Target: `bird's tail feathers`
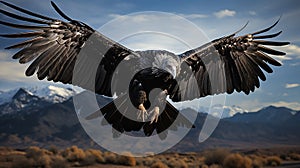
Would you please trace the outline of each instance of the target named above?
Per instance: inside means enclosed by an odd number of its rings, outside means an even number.
[[[131,114],[136,115],[137,108],[129,108],[127,103],[131,103],[129,98],[127,94],[124,95],[120,96],[100,109],[99,111],[92,114],[85,119],[92,119],[99,116],[104,116],[101,124],[104,125],[111,124],[113,128],[112,132],[114,137],[119,137],[122,133],[126,132],[137,131],[143,131],[146,136],[151,136],[155,134],[154,130],[156,130],[156,134],[158,134],[159,138],[163,140],[167,137],[168,130],[172,130],[176,131],[178,127],[183,127],[190,128],[195,126],[171,104],[166,100],[166,105],[159,116],[157,122],[150,123],[150,121],[144,122],[133,120],[123,115],[124,114]],[[122,110],[122,113],[119,111]],[[128,133],[129,135],[132,133]]]

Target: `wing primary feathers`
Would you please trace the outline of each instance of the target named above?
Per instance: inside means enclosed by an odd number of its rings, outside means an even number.
[[[37,59],[36,60],[40,66],[39,67],[39,71],[38,69],[39,76],[44,76],[44,78],[46,77],[51,69],[53,69],[53,65],[57,60],[61,52],[64,48],[64,46],[60,46],[53,49],[52,50],[54,51],[50,52],[45,52]],[[35,61],[34,62],[36,65]]]
[[[279,51],[269,48],[262,46],[259,45],[258,48],[258,50],[262,51],[269,54],[283,56],[281,55],[285,55],[285,53],[280,51]]]
[[[253,68],[256,72],[256,73],[261,80],[265,81],[266,79],[265,75],[264,74],[260,68],[261,64],[261,62],[264,63],[261,59],[257,58],[256,56],[251,53],[247,53],[246,55],[247,55],[250,60],[251,60],[253,64],[256,64],[252,66],[254,67]],[[259,87],[259,82],[258,85],[257,87]]]
[[[59,7],[52,1],[51,0],[51,4],[56,11],[57,11],[59,15],[63,17],[65,19],[69,21],[73,21],[74,20],[69,17],[59,9]]]
[[[40,26],[31,26],[25,25],[15,24],[7,22],[1,21],[0,19],[0,24],[11,27],[15,28],[24,29],[32,29],[30,30],[35,29],[50,29],[50,27]]]
[[[50,41],[50,42],[44,45],[38,46],[34,46],[27,48],[23,50],[20,51],[24,51],[22,55],[24,57],[20,58],[19,62],[22,64],[32,61],[34,59],[42,53],[44,52],[55,45],[56,42],[54,41]],[[38,51],[40,52],[35,52]]]
[[[39,18],[52,21],[53,21],[57,20],[49,17],[48,17],[35,13],[32,12],[16,6],[12,4],[2,1],[0,1],[0,3],[1,3],[7,6],[23,13]]]
[[[257,36],[253,36],[253,39],[259,39],[272,38],[276,37],[282,33],[282,31],[279,31],[278,33],[267,35]]]
[[[252,41],[258,44],[265,45],[280,46],[282,46],[290,44],[289,42],[278,42],[272,41],[258,40],[256,40]]]
[[[245,28],[246,28],[246,27],[249,23],[249,21],[247,21],[245,25],[237,31],[227,37],[232,37],[239,33],[240,32]]]
[[[281,64],[277,61],[271,57],[266,54],[265,54],[261,52],[257,52],[256,54],[259,58],[260,57],[265,61],[275,66],[281,66]]]
[[[0,34],[1,37],[12,38],[25,38],[32,37],[40,35],[44,33],[43,31],[38,31],[34,32],[27,32],[23,33],[11,34]]]
[[[259,34],[266,32],[270,30],[277,25],[281,17],[274,23],[274,24],[267,28],[253,33],[250,34],[254,35]]]
[[[11,49],[22,48],[26,46],[28,46],[34,42],[38,41],[44,38],[40,37],[37,37],[29,40],[27,40],[23,42],[12,45],[5,48],[6,49]],[[20,58],[14,55],[13,58],[14,59]]]
[[[38,73],[44,73],[44,71],[46,71],[48,72],[50,68],[48,70],[48,65],[49,67],[51,66],[47,63],[46,65],[46,63],[48,60],[54,62],[52,61],[56,59],[55,58],[49,59],[53,54],[53,57],[57,57],[56,53],[60,52],[63,47],[64,46],[60,46],[60,47],[53,51],[55,51],[55,52],[51,54],[48,54],[45,52],[39,57],[32,62],[25,72],[26,76],[32,76],[35,72],[37,68],[38,67],[39,67],[39,71],[41,72]],[[44,68],[47,67],[47,69]]]
[[[0,8],[0,13],[1,13],[12,18],[20,20],[34,23],[41,24],[50,24],[50,22],[48,21],[34,19],[21,16],[5,11],[1,9]]]
[[[269,67],[269,65],[264,62],[264,61],[259,58],[257,58],[256,61],[262,69],[264,69],[266,72],[271,73],[274,71]]]

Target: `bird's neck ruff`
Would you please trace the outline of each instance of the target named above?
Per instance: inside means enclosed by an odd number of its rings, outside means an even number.
[[[178,56],[170,52],[162,50],[148,50],[146,51],[142,51],[138,52],[141,58],[140,59],[140,64],[141,68],[150,67],[156,67],[167,71],[175,77],[177,72],[179,72],[178,68],[179,66],[179,61]]]

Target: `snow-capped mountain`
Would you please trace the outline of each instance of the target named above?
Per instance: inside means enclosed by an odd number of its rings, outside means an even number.
[[[234,116],[236,114],[241,114],[246,113],[249,111],[247,110],[246,110],[241,107],[236,105],[231,105],[233,106],[224,106],[224,110],[223,113],[222,118],[226,118]]]
[[[41,88],[36,88],[38,87],[32,88],[27,89],[34,95],[39,96],[37,97],[43,98],[54,103],[57,103],[62,102],[68,99],[78,93],[77,92],[71,88],[64,88],[50,85],[50,86],[45,87]]]
[[[78,93],[78,92],[70,88],[65,88],[56,86],[48,85],[50,86],[42,87],[35,87],[23,88],[21,89],[27,92],[27,93],[38,97],[52,103],[57,103],[62,102],[68,99],[72,96]],[[9,91],[0,93],[0,105],[11,102],[13,99],[13,98],[17,93],[20,89],[20,88],[12,90]]]
[[[208,107],[209,106],[202,106],[195,108],[196,107],[185,106],[183,102],[180,106],[179,106],[175,104],[175,108],[176,107],[180,110],[182,110],[190,108],[196,111],[204,113],[207,113],[215,117],[222,118],[228,118],[233,116],[236,114],[241,113],[247,113],[248,111],[239,106],[235,105],[229,106],[218,104],[213,105]]]
[[[19,111],[24,110],[27,112],[25,113],[30,113],[34,111],[35,108],[38,108],[43,107],[48,105],[53,104],[41,98],[22,88],[16,91],[16,92],[12,97],[10,101],[2,104],[0,106],[0,117],[1,115],[10,114],[19,114]]]
[[[2,91],[0,94],[0,105],[2,105],[2,104],[10,102],[15,94],[16,94],[19,89],[16,89],[12,90],[5,92]]]

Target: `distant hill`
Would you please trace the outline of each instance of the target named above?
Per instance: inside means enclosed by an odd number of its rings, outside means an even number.
[[[97,147],[84,131],[78,119],[74,109],[72,98],[69,98],[65,101],[60,102],[50,101],[42,97],[37,96],[31,92],[25,89],[18,89],[10,100],[0,105],[0,146],[10,146],[20,148],[31,145],[36,145],[44,147],[48,147],[51,145],[55,145],[59,147],[65,147],[75,145],[86,148],[93,147]],[[199,113],[191,109],[183,109],[182,113],[198,113],[195,123],[196,128],[192,129],[181,142],[172,148],[171,151],[198,151],[203,149],[219,147],[242,148],[279,147],[278,146],[300,146],[300,133],[298,129],[300,125],[300,112],[283,107],[278,107],[270,106],[262,109],[257,112],[242,113],[237,113],[232,117],[221,119],[216,129],[208,140],[202,143],[198,143],[198,137],[207,114],[205,113]],[[100,103],[99,106],[102,106],[110,101],[110,98],[99,96]]]
[[[234,115],[233,117],[222,119],[213,133],[205,142],[198,144],[198,137],[207,114],[199,113],[195,125],[200,127],[191,130],[184,140],[173,148],[180,151],[194,151],[196,146],[197,149],[203,149],[219,147],[240,148],[265,148],[269,147],[292,146],[300,146],[300,133],[298,129],[300,125],[300,112],[289,109],[290,108],[269,106],[262,109],[257,112],[252,112]]]

